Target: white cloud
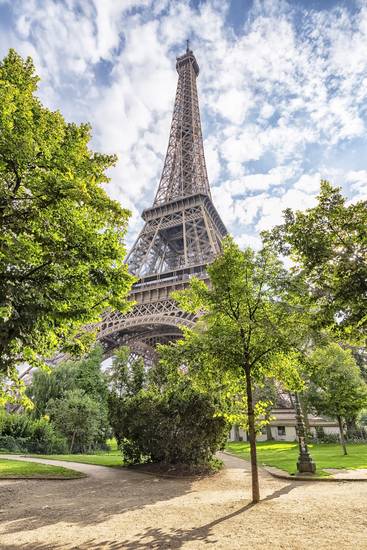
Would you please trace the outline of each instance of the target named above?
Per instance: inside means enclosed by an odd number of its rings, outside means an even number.
[[[256,230],[260,232],[264,230],[267,230],[281,223],[283,218],[283,212],[286,208],[290,208],[294,210],[302,210],[313,207],[316,203],[315,196],[296,189],[288,189],[285,194],[280,197],[268,197],[264,202],[262,208],[262,215],[256,225]]]
[[[68,120],[90,120],[93,126],[93,146],[99,150],[118,153],[119,163],[111,172],[112,181],[107,187],[109,193],[133,210],[131,235],[140,228],[139,212],[151,202],[157,187],[167,146],[177,76],[174,69],[176,55],[181,52],[189,36],[201,69],[198,84],[204,130],[206,161],[215,203],[226,224],[240,239],[256,239],[255,233],[281,220],[281,212],[285,207],[306,208],[313,202],[321,177],[334,178],[354,200],[365,196],[367,183],[367,158],[352,152],[357,139],[361,152],[366,148],[367,92],[367,5],[361,1],[354,13],[344,1],[327,10],[303,9],[292,2],[277,0],[255,1],[242,29],[232,30],[225,15],[233,8],[230,2],[211,0],[201,2],[198,7],[184,0],[29,0],[8,2],[14,21],[10,27],[0,29],[0,54],[5,55],[7,48],[13,46],[23,55],[32,55],[41,78],[40,97],[49,107],[61,110]],[[352,164],[358,155],[358,169]]]
[[[353,202],[360,200],[367,200],[367,170],[361,170],[357,171],[351,171],[346,174],[345,178],[347,183],[349,184],[354,196],[353,197]]]
[[[319,191],[320,187],[320,182],[322,178],[319,172],[312,174],[303,174],[299,179],[294,185],[294,188],[305,192],[311,194]]]

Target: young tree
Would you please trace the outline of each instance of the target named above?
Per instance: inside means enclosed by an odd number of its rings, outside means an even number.
[[[99,439],[99,431],[101,426],[108,419],[100,417],[102,413],[97,401],[93,399],[80,389],[75,389],[67,392],[63,398],[50,400],[47,407],[47,411],[53,424],[61,434],[67,438],[69,445],[69,452],[85,452],[91,449],[94,445],[95,441]]]
[[[318,306],[320,314],[318,319],[325,325],[331,325],[334,330],[343,328],[348,337],[357,340],[366,338],[367,320],[367,201],[360,201],[346,206],[346,199],[342,196],[339,188],[334,188],[326,181],[322,181],[317,206],[302,212],[294,212],[290,209],[285,210],[285,222],[267,234],[266,238],[274,243],[279,251],[295,260],[294,271],[303,275]]]
[[[88,356],[78,361],[67,361],[55,367],[49,372],[39,370],[35,372],[31,384],[27,389],[27,393],[34,405],[32,416],[38,419],[46,414],[50,415],[51,423],[58,428],[61,433],[68,437],[72,449],[81,449],[90,446],[102,448],[110,432],[110,426],[108,420],[108,392],[107,377],[101,369],[103,350],[99,345],[92,349]],[[79,434],[79,428],[71,430],[70,426],[74,426],[73,422],[77,422],[78,406],[79,400],[81,410],[86,424],[87,434],[85,438]],[[63,428],[63,416],[66,410],[68,415],[68,427]],[[92,405],[93,420],[87,417]],[[96,414],[93,408],[95,403],[98,410]],[[70,400],[73,393],[72,405]],[[72,436],[74,440],[71,445]]]
[[[116,157],[93,152],[88,146],[92,131],[88,124],[67,123],[59,112],[52,112],[43,106],[35,95],[38,80],[31,59],[24,60],[11,49],[0,65],[0,225],[0,375],[16,378],[16,365],[24,361],[39,366],[41,357],[50,356],[55,350],[63,348],[83,350],[90,336],[81,329],[85,325],[99,320],[101,313],[109,307],[124,311],[127,306],[126,298],[133,280],[124,264],[125,248],[123,243],[129,214],[119,203],[110,199],[102,187],[109,179],[104,172],[116,162]],[[67,347],[72,339],[74,344]]]
[[[144,362],[142,357],[132,357],[130,349],[126,346],[121,346],[116,352],[111,367],[108,372],[108,376],[110,392],[110,396],[114,395],[120,398],[121,397],[134,395],[140,391],[143,387],[146,377]]]
[[[350,350],[343,350],[339,345],[334,343],[322,348],[317,348],[310,357],[310,384],[308,392],[308,401],[318,414],[324,414],[337,418],[340,432],[340,439],[344,454],[347,455],[343,427],[343,421],[357,416],[360,411],[367,406],[367,386],[362,377]]]
[[[198,279],[191,279],[189,289],[176,293],[175,297],[185,311],[202,313],[195,329],[190,331],[186,330],[184,340],[179,341],[176,347],[182,350],[182,358],[186,356],[189,364],[198,366],[202,378],[224,377],[227,383],[228,391],[233,396],[238,394],[241,384],[247,400],[247,415],[252,473],[252,502],[260,501],[256,449],[256,417],[261,411],[261,402],[255,407],[254,386],[263,383],[268,376],[281,381],[288,387],[296,388],[302,386],[297,370],[289,360],[284,366],[277,359],[280,352],[286,353],[299,342],[304,331],[308,330],[307,321],[301,305],[294,300],[291,279],[281,263],[270,251],[265,249],[256,254],[250,248],[242,252],[231,238],[226,238],[223,243],[223,252],[208,268],[210,286]]]
[[[128,410],[128,400],[138,394],[143,388],[146,378],[144,363],[142,358],[132,358],[130,350],[127,346],[123,346],[116,351],[111,367],[107,373],[109,384],[108,407],[110,423],[118,444],[121,445],[122,441],[125,436],[128,424],[131,420]]]
[[[51,399],[59,399],[64,397],[68,391],[75,389],[79,389],[100,403],[100,407],[107,409],[108,390],[107,385],[107,378],[101,369],[101,365],[103,357],[103,350],[101,346],[97,345],[91,350],[87,356],[80,360],[76,361],[66,361],[52,368],[50,372],[38,370],[33,374],[32,382],[25,391],[34,404],[34,408],[32,412],[33,416],[39,418],[45,414],[48,404]]]

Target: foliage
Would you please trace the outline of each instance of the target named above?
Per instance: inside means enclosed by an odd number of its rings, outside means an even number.
[[[307,396],[308,402],[318,414],[324,414],[338,419],[340,428],[342,445],[343,439],[342,419],[354,419],[363,408],[367,406],[367,385],[361,376],[360,371],[352,354],[351,350],[345,350],[335,343],[322,348],[317,348],[310,357],[310,370],[309,375],[310,381]]]
[[[121,346],[115,353],[112,365],[109,371],[109,381],[110,395],[120,397],[136,395],[143,387],[145,376],[145,370],[143,358],[139,357],[132,359],[130,356],[131,353],[129,348],[125,346]]]
[[[183,380],[178,388],[167,390],[162,394],[152,391],[141,391],[138,395],[127,400],[122,434],[116,431],[116,435],[122,442],[121,446],[125,462],[139,462],[146,457],[153,462],[193,464],[207,464],[218,449],[223,448],[227,438],[229,426],[223,418],[215,416],[215,409],[208,396],[193,389],[189,380]]]
[[[340,447],[337,443],[319,444],[311,443],[309,446],[313,458],[314,458],[318,468],[316,474],[326,475],[321,471],[326,468],[349,469],[362,469],[367,468],[367,444],[352,444],[349,446],[350,454],[345,456],[340,454]],[[258,444],[258,450],[259,462],[264,465],[277,467],[291,474],[297,473],[296,463],[299,453],[298,443],[294,442],[263,442]],[[239,456],[249,461],[249,444],[246,442],[231,442],[227,444],[227,448],[230,452]]]
[[[15,452],[53,453],[62,453],[67,449],[66,441],[55,429],[50,423],[47,418],[33,419],[28,414],[10,414],[3,411],[0,415],[0,449]]]
[[[249,248],[242,252],[230,237],[223,240],[223,252],[208,268],[210,286],[198,279],[191,279],[189,289],[176,293],[174,297],[185,311],[195,313],[202,312],[194,330],[184,329],[184,339],[173,346],[180,362],[188,364],[193,376],[203,380],[216,380],[222,384],[223,392],[233,400],[246,396],[247,420],[252,452],[253,502],[259,500],[258,478],[256,459],[256,418],[266,412],[266,403],[259,401],[255,403],[254,386],[262,386],[268,377],[281,381],[288,391],[298,389],[303,385],[297,369],[297,354],[289,355],[305,338],[309,330],[308,317],[295,292],[296,283],[273,253],[267,248],[256,254]]]
[[[367,386],[362,377],[350,350],[344,350],[337,344],[333,343],[325,347],[316,349],[312,354],[310,358],[310,386],[308,392],[308,400],[318,414],[325,414],[332,417],[341,416],[346,419],[355,417],[363,408],[367,406]]]
[[[32,383],[26,391],[34,404],[32,415],[37,418],[46,414],[50,415],[51,423],[67,438],[69,450],[71,446],[74,451],[103,447],[110,431],[108,419],[108,394],[107,379],[101,368],[103,353],[102,347],[98,345],[93,348],[89,355],[78,361],[67,361],[52,368],[49,373],[39,370],[33,374]],[[84,436],[81,432],[84,428],[86,432]],[[77,417],[80,412],[81,418]]]
[[[35,366],[45,365],[40,358],[49,356],[59,348],[81,354],[95,336],[81,327],[99,320],[101,312],[110,307],[125,311],[127,307],[126,297],[133,280],[124,262],[125,248],[123,242],[127,227],[128,211],[109,198],[101,185],[109,181],[105,171],[115,163],[115,156],[96,153],[87,147],[92,133],[89,124],[67,123],[59,112],[52,112],[44,107],[35,95],[38,81],[31,58],[24,60],[12,49],[0,64],[0,218],[1,222],[0,253],[0,372],[9,378],[17,379],[16,365],[24,361]]]
[[[56,400],[63,398],[67,392],[73,389],[79,389],[86,393],[92,398],[98,401],[101,407],[106,409],[108,395],[107,378],[101,369],[101,365],[103,357],[103,350],[101,346],[97,345],[91,350],[87,356],[77,361],[65,361],[54,367],[48,372],[41,370],[35,371],[32,378],[32,382],[27,389],[27,394],[34,404],[33,415],[38,418],[46,413],[48,403],[51,399]]]
[[[58,477],[66,479],[85,477],[82,473],[62,467],[17,460],[13,460],[0,458],[0,478],[12,478],[16,477],[23,478],[29,478],[33,477],[40,478],[50,478]]]
[[[94,447],[97,441],[100,441],[101,437],[100,431],[107,423],[107,419],[105,411],[101,410],[98,401],[91,397],[81,389],[68,390],[63,397],[58,399],[52,399],[48,402],[47,411],[52,422],[61,434],[67,438],[69,447],[69,452],[86,452]]]
[[[334,188],[326,181],[322,181],[317,206],[302,212],[294,212],[288,208],[285,212],[285,222],[266,235],[267,239],[273,242],[279,251],[291,257],[296,263],[293,271],[303,275],[306,281],[320,312],[319,319],[323,325],[331,325],[334,330],[343,329],[350,339],[365,339],[367,324],[367,205],[366,200],[346,205],[346,199],[342,196],[339,188]]]
[[[175,368],[160,364],[151,368],[148,374],[143,368],[140,361],[129,361],[129,355],[125,347],[118,353],[111,369],[110,420],[115,436],[122,450],[124,463],[136,463],[147,461],[170,463],[208,464],[215,452],[224,445],[229,427],[226,420],[215,415],[216,409],[211,397],[193,386],[189,377]]]

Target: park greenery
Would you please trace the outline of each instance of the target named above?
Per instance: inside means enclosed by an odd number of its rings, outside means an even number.
[[[108,417],[108,379],[101,369],[103,353],[101,346],[96,346],[87,357],[79,361],[67,361],[52,369],[51,373],[39,370],[34,374],[31,385],[27,389],[27,393],[34,405],[31,416],[35,418],[41,418],[46,415],[56,430],[65,439],[69,452],[86,452],[103,446],[110,432]]]
[[[102,312],[109,307],[125,310],[127,306],[127,295],[133,281],[124,262],[125,250],[123,242],[125,236],[129,214],[118,202],[110,199],[102,185],[109,181],[105,171],[117,161],[114,156],[93,152],[88,146],[91,136],[91,127],[87,124],[66,123],[60,112],[53,112],[43,106],[36,96],[38,79],[31,58],[22,59],[13,49],[0,64],[0,355],[0,371],[3,400],[17,399],[22,388],[16,367],[23,362],[41,368],[45,359],[61,349],[83,354],[94,336],[90,331],[82,330],[85,325],[98,321]]]
[[[271,242],[278,251],[292,259],[294,263],[292,271],[303,278],[314,301],[317,305],[318,313],[317,319],[320,325],[326,327],[337,337],[341,337],[353,342],[360,342],[364,347],[367,334],[367,210],[366,201],[360,201],[349,204],[339,188],[335,188],[328,181],[322,181],[317,205],[303,212],[289,209],[284,211],[284,223],[263,235],[266,240]]]
[[[326,476],[325,469],[363,469],[367,468],[367,459],[366,444],[359,444],[355,443],[349,445],[349,454],[346,456],[340,453],[340,447],[338,443],[328,443],[320,444],[312,443],[309,445],[311,454],[317,465],[317,469],[316,474],[320,476]],[[297,474],[296,464],[298,456],[298,446],[296,442],[273,441],[275,442],[259,442],[257,445],[258,458],[261,465],[274,467],[284,471],[290,474]],[[248,460],[250,454],[249,443],[245,442],[229,442],[227,445],[228,452],[235,455]]]
[[[350,349],[344,350],[337,343],[332,343],[327,346],[315,349],[310,357],[309,381],[307,395],[308,404],[316,413],[338,419],[341,443],[345,456],[347,453],[343,424],[346,419],[355,422],[359,413],[367,403],[367,385],[363,379]]]
[[[36,95],[38,78],[30,58],[24,60],[12,50],[0,64],[0,407],[0,450],[73,457],[110,465],[154,462],[168,465],[183,464],[195,467],[214,467],[215,453],[225,446],[230,426],[236,423],[249,433],[249,442],[229,448],[251,459],[253,503],[260,500],[257,462],[281,466],[275,457],[287,457],[283,462],[284,469],[294,471],[297,450],[294,444],[281,448],[256,444],[257,435],[271,421],[271,411],[280,393],[299,394],[307,423],[308,412],[337,418],[345,456],[335,461],[336,446],[312,447],[319,469],[337,464],[366,464],[356,455],[363,446],[351,445],[347,456],[346,440],[357,426],[367,422],[366,286],[367,276],[367,202],[347,203],[340,190],[323,181],[316,206],[303,212],[285,211],[284,223],[263,235],[262,250],[240,249],[230,236],[224,239],[221,252],[208,269],[209,285],[193,276],[187,288],[172,295],[184,312],[198,316],[194,328],[182,327],[182,339],[167,345],[158,346],[159,361],[148,367],[126,347],[115,350],[111,368],[103,369],[103,348],[95,343],[95,331],[90,329],[106,309],[124,311],[130,307],[127,297],[133,280],[124,261],[124,241],[129,213],[107,195],[102,185],[109,181],[105,171],[115,163],[115,157],[90,150],[91,127],[66,122],[60,113],[44,108]],[[26,364],[36,369],[26,389],[18,372]],[[46,369],[46,360],[56,353],[68,353],[70,358]],[[117,439],[118,451],[106,454],[106,442],[112,435]],[[281,255],[289,256],[293,264],[286,270]]]
[[[111,383],[109,400],[110,420],[114,434],[121,449],[124,462],[128,464],[134,464],[146,461],[169,464],[184,464],[209,467],[217,450],[224,447],[230,426],[222,416],[216,415],[215,396],[196,388],[190,378],[178,368],[163,369],[162,365],[152,366],[149,371],[145,370],[141,359],[129,362],[129,349],[123,348],[118,352],[111,368],[110,377]]]
[[[57,478],[64,479],[72,479],[84,477],[84,475],[77,471],[59,466],[45,464],[41,464],[28,461],[22,461],[18,460],[6,459],[0,457],[0,479],[5,478],[41,478],[45,479],[49,478],[53,479]]]

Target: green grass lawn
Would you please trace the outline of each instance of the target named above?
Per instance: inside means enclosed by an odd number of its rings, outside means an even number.
[[[77,462],[82,463],[98,465],[113,467],[123,467],[121,452],[117,451],[109,451],[109,452],[93,454],[77,454],[55,455],[30,455],[36,458],[43,458],[73,462]]]
[[[10,477],[39,477],[41,476],[45,478],[49,477],[72,478],[77,478],[84,477],[84,474],[73,470],[57,466],[33,463],[34,462],[28,462],[17,460],[13,460],[0,458],[0,479]]]
[[[309,444],[310,454],[316,463],[318,475],[323,474],[322,469],[327,468],[350,469],[367,468],[367,444],[351,444],[347,445],[348,455],[344,457],[340,444]],[[263,465],[273,466],[292,474],[297,472],[296,464],[298,456],[298,444],[293,442],[257,442],[257,448],[258,462]],[[227,444],[227,451],[240,457],[249,460],[249,442],[231,442]]]

